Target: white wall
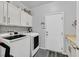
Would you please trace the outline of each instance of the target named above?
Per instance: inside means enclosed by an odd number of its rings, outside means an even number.
[[[41,21],[44,21],[43,16],[49,14],[47,13],[60,12],[64,12],[64,25],[65,23],[64,27],[65,31],[64,29],[66,35],[67,34],[75,34],[75,29],[72,25],[73,21],[75,20],[76,12],[76,2],[75,1],[73,2],[66,2],[68,1],[64,2],[66,1],[62,2],[57,2],[59,1],[55,2],[52,2],[48,4],[43,5],[32,9],[31,12],[32,10],[33,20],[33,30],[40,33],[40,47],[44,47],[44,42],[45,44],[44,37],[44,33],[43,35],[44,32],[42,28],[41,27]]]
[[[24,4],[20,1],[11,1],[9,2],[16,6],[21,8],[22,9],[30,10],[31,9],[26,6],[24,6]]]

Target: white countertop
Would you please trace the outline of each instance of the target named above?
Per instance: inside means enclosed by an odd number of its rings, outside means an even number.
[[[36,36],[40,34],[38,33],[36,33],[32,32],[30,33],[25,33],[25,35]]]
[[[39,33],[33,32],[28,32],[30,33],[25,32],[21,32],[21,34],[32,36],[36,36],[40,34]]]

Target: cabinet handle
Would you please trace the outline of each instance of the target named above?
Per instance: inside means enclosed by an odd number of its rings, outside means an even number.
[[[3,20],[4,24],[6,21],[6,17],[4,15]]]
[[[47,31],[46,33],[48,33]]]
[[[8,17],[8,23],[10,23],[10,17]]]

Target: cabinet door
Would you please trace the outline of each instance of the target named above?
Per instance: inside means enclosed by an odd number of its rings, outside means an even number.
[[[8,12],[7,14],[8,9],[7,11],[8,2],[4,2],[4,24],[7,25],[7,17],[8,15],[7,16]]]
[[[64,35],[63,31],[64,27],[63,29],[64,22],[63,19],[64,21],[63,17],[63,13],[59,13],[61,14],[57,14],[46,16],[45,15],[46,28],[46,43],[45,41],[46,45],[46,48],[50,50],[58,52],[62,52],[64,47]]]
[[[21,25],[24,26],[28,26],[29,25],[28,18],[28,14],[26,12],[22,11],[21,12]]]
[[[30,15],[28,15],[28,20],[27,20],[29,28],[30,27],[32,27],[32,16]]]
[[[24,37],[26,38],[21,38],[21,40],[16,41],[12,43],[11,44],[11,53],[9,53],[15,57],[29,57],[30,55],[30,38],[28,37]]]
[[[0,2],[0,24],[4,24],[5,20],[4,22],[4,14],[2,13],[4,13],[3,9],[4,11],[3,6],[3,2]]]
[[[21,9],[21,24],[22,26],[26,26],[27,14],[23,11]]]
[[[9,25],[20,25],[20,9],[16,7],[12,4],[8,3],[8,20],[7,20]]]

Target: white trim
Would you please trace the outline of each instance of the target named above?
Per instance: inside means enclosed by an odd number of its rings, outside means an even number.
[[[46,48],[42,47],[38,47],[41,49],[45,49],[46,51]]]

